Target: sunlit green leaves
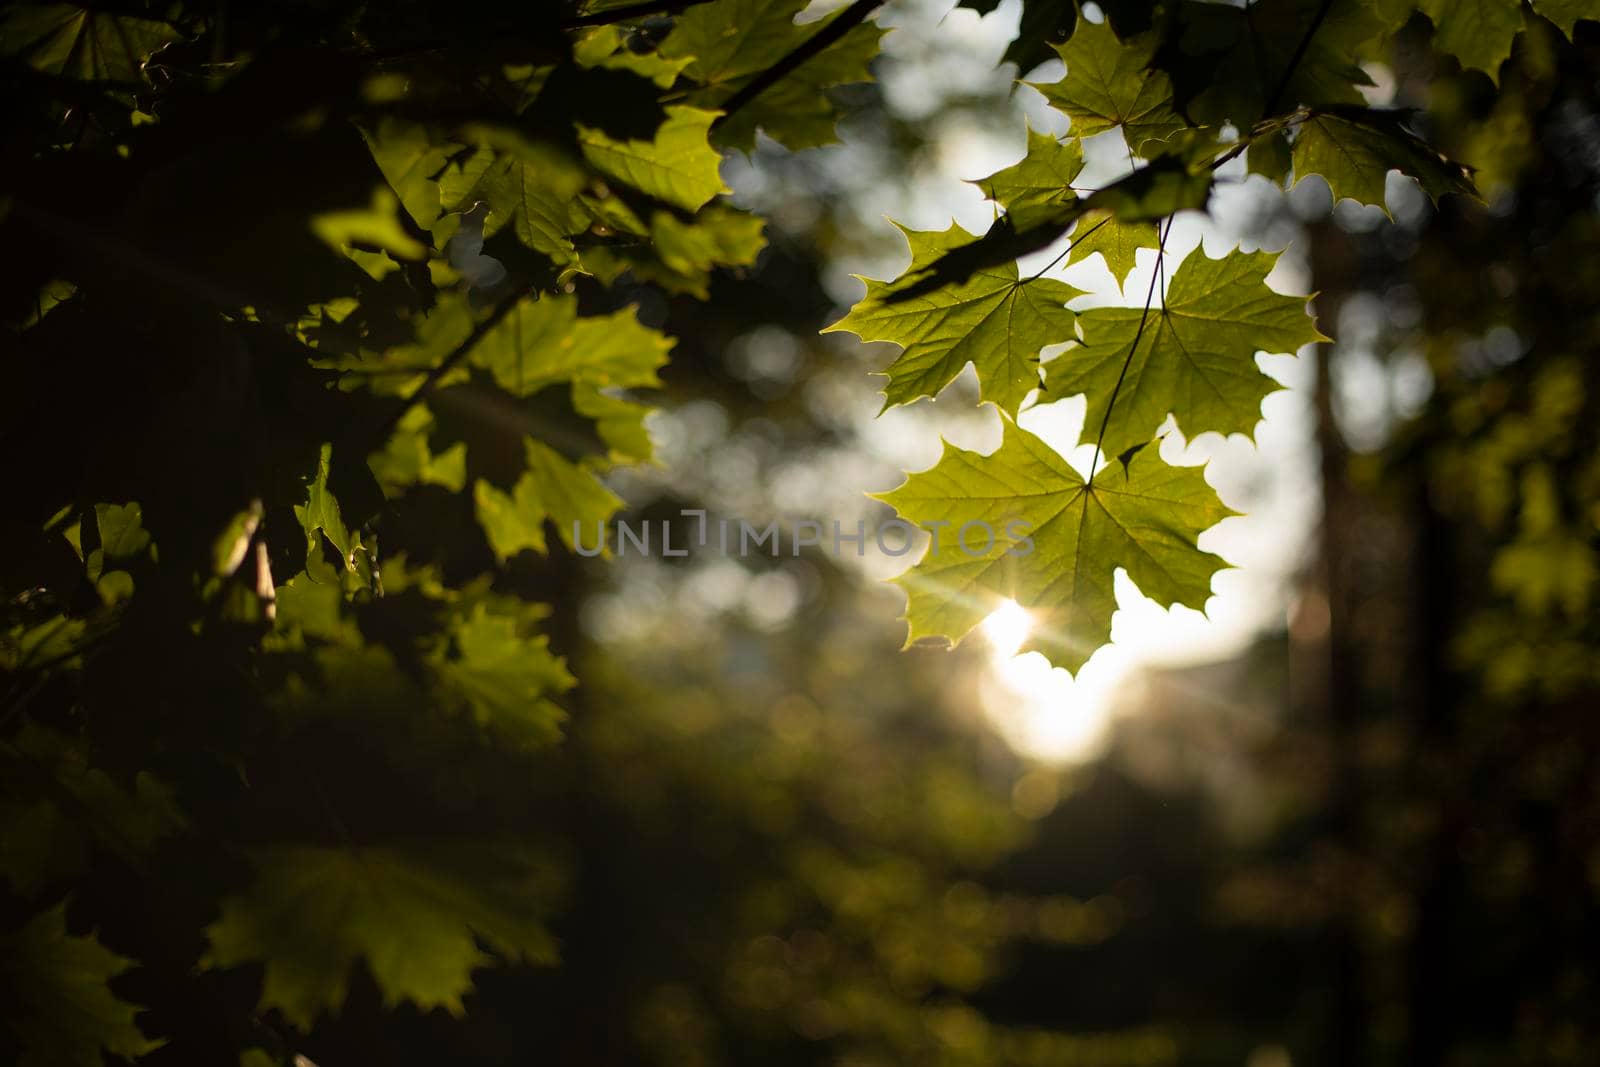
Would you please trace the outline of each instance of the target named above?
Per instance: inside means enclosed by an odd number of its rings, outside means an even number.
[[[895,580],[908,594],[909,641],[939,636],[957,642],[1007,598],[1029,610],[1036,623],[1025,649],[1041,650],[1056,664],[1076,671],[1108,638],[1115,607],[1114,572],[1123,567],[1144,594],[1164,605],[1181,604],[1201,610],[1210,594],[1211,578],[1224,561],[1196,547],[1199,533],[1230,514],[1196,468],[1166,466],[1150,447],[1136,452],[1126,464],[1108,463],[1090,483],[1040,439],[1008,423],[1001,447],[989,457],[947,445],[939,464],[881,497],[908,521],[924,525],[947,524],[918,564]]]
[[[885,299],[906,288],[906,283],[950,250],[968,244],[973,237],[956,225],[943,232],[904,230],[912,253],[912,263],[899,283],[865,279],[868,293],[858,305],[827,330],[848,330],[868,341],[894,341],[905,349],[885,372],[889,380],[884,392],[886,407],[935,395],[971,362],[976,366],[983,399],[1013,413],[1039,383],[1039,352],[1043,347],[1072,339],[1074,314],[1063,305],[1081,292],[1055,279],[1021,279],[1015,262],[982,269],[960,284],[942,287],[922,296],[896,302]]]
[[[435,144],[427,129],[423,125],[390,117],[383,120],[371,131],[364,132],[375,161],[404,207],[418,225],[427,228],[433,225],[441,209],[439,185],[435,179],[445,168],[449,155],[444,146]]]
[[[684,73],[699,87],[687,100],[696,107],[715,108],[828,24],[829,18],[797,25],[794,17],[807,7],[807,0],[731,0],[723,3],[692,6],[676,17],[673,30],[660,47],[661,56],[685,63]],[[825,91],[835,86],[869,80],[869,63],[877,53],[882,30],[868,23],[854,28],[781,81],[767,89],[716,131],[719,142],[747,150],[754,146],[757,128],[790,149],[808,148],[834,142],[837,110]]]
[[[471,363],[490,372],[499,386],[515,396],[527,396],[558,382],[581,382],[598,387],[654,387],[660,384],[657,372],[666,362],[673,340],[640,323],[631,307],[607,315],[579,317],[575,297],[551,294],[540,299],[523,299],[473,347],[468,357]]]
[[[172,26],[155,20],[98,12],[73,4],[15,4],[0,17],[0,54],[16,56],[40,71],[70,78],[97,81],[136,82],[142,78],[144,62],[150,55],[181,36]]]
[[[1177,267],[1164,300],[1145,313],[1141,307],[1095,308],[1079,316],[1085,344],[1068,350],[1048,365],[1046,392],[1053,400],[1086,393],[1088,406],[1085,425],[1095,432],[1104,423],[1103,453],[1112,457],[1149,441],[1169,414],[1174,415],[1182,432],[1191,437],[1208,431],[1251,434],[1261,414],[1261,400],[1280,387],[1256,367],[1256,352],[1293,353],[1305,344],[1324,339],[1305,309],[1307,298],[1279,295],[1264,284],[1277,256],[1272,254],[1235,252],[1217,261],[1196,250]]]
[[[316,470],[305,477],[306,503],[295,506],[294,511],[306,535],[308,555],[316,546],[318,535],[324,536],[339,551],[342,567],[352,566],[350,557],[359,540],[356,534],[347,526],[338,501],[328,488],[333,451],[332,444],[323,444],[320,450]]]
[[[446,688],[444,698],[448,704],[452,695],[463,699],[475,721],[512,745],[528,749],[556,741],[566,713],[549,698],[577,684],[559,659],[548,651],[548,638],[520,632],[516,618],[489,614],[481,605],[468,618],[456,621],[451,634],[455,655],[440,661],[435,668]]]
[[[719,174],[720,154],[708,143],[708,133],[716,113],[686,106],[668,107],[668,117],[651,141],[615,139],[598,130],[579,126],[579,140],[585,158],[603,173],[674,206],[693,212],[719,193],[728,191]]]
[[[487,237],[509,222],[521,243],[551,258],[557,264],[567,264],[575,258],[572,236],[586,228],[590,220],[575,198],[586,182],[581,171],[553,153],[529,145],[520,153],[504,153],[485,171],[476,185],[460,198],[463,206],[482,199],[490,208],[483,228]]]
[[[57,904],[0,940],[0,1020],[21,1047],[18,1067],[103,1067],[102,1053],[130,1059],[145,1055],[163,1043],[146,1037],[134,1021],[141,1009],[118,998],[106,983],[134,966],[134,962],[105,948],[93,935],[75,937],[66,930],[66,904]]]
[[[397,213],[400,203],[392,191],[380,188],[375,190],[369,207],[321,213],[311,216],[310,223],[311,231],[334,249],[345,250],[358,243],[377,247],[401,259],[417,260],[425,257],[428,248],[404,227]]]
[[[575,524],[590,533],[620,508],[623,501],[603,485],[588,467],[571,462],[545,444],[529,438],[524,441],[527,469],[508,493],[481,479],[473,486],[477,515],[496,557],[504,560],[526,548],[542,554],[547,551],[544,527],[546,520],[553,522],[560,537],[570,550],[574,545]]]
[[[440,1007],[460,1015],[463,996],[472,990],[471,972],[491,962],[480,941],[503,958],[554,963],[555,945],[538,918],[549,894],[532,864],[512,847],[487,852],[455,846],[342,848],[288,845],[257,849],[251,854],[256,877],[246,892],[223,901],[221,917],[206,930],[210,946],[205,964],[219,969],[260,962],[266,965],[259,1006],[278,1010],[293,1025],[304,1031],[323,1013],[337,1012],[344,1002],[352,967],[363,961],[389,1006],[409,1001],[424,1010]]]
[[[1146,141],[1161,140],[1187,127],[1172,107],[1173,91],[1169,77],[1151,66],[1159,40],[1153,35],[1119,41],[1108,23],[1091,23],[1081,19],[1071,39],[1063,46],[1055,46],[1067,68],[1064,78],[1057,83],[1036,85],[1053,107],[1071,117],[1073,135],[1083,138],[1121,127],[1130,150],[1141,154]]]

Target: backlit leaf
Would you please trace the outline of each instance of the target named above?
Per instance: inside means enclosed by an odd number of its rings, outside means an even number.
[[[719,175],[720,155],[708,142],[709,129],[716,113],[680,105],[667,108],[668,117],[658,130],[653,141],[616,140],[598,130],[579,126],[579,139],[585,158],[603,173],[674,206],[694,212],[719,193],[728,192]]]
[[[866,279],[867,295],[844,317],[826,329],[851,331],[867,341],[894,341],[905,349],[886,371],[885,407],[936,395],[971,362],[976,366],[983,399],[1013,413],[1040,382],[1039,351],[1046,346],[1073,339],[1074,314],[1063,305],[1082,292],[1057,280],[1041,278],[1022,280],[1014,261],[982,269],[960,285],[947,286],[921,296],[897,302],[885,300],[952,249],[969,244],[973,237],[957,225],[944,232],[903,230],[912,253],[912,262],[899,283]]]
[[[1104,421],[1103,455],[1115,456],[1149,441],[1169,414],[1174,414],[1183,433],[1190,437],[1209,431],[1251,434],[1261,416],[1260,401],[1280,386],[1256,367],[1256,352],[1295,353],[1302,345],[1323,339],[1305,308],[1307,297],[1285,296],[1269,290],[1264,281],[1276,260],[1275,254],[1235,252],[1215,261],[1198,250],[1186,257],[1173,274],[1165,301],[1151,308],[1146,318],[1139,307],[1094,308],[1079,316],[1085,344],[1068,350],[1048,364],[1046,393],[1052,400],[1087,394],[1086,433],[1096,433]]]
[[[1159,41],[1154,35],[1119,41],[1108,23],[1092,23],[1081,19],[1071,39],[1064,45],[1053,46],[1068,68],[1064,77],[1056,83],[1034,85],[1056,109],[1071,117],[1073,135],[1083,138],[1121,127],[1130,150],[1141,155],[1146,141],[1159,141],[1181,130],[1187,125],[1172,108],[1173,90],[1167,75],[1151,67]]]
[[[1108,463],[1090,483],[1036,436],[1008,423],[1001,448],[987,456],[946,445],[940,463],[880,497],[910,523],[947,524],[919,562],[896,581],[908,594],[909,641],[940,636],[957,643],[1007,598],[1027,609],[1035,623],[1023,650],[1038,649],[1057,665],[1076,671],[1108,638],[1116,604],[1113,581],[1115,570],[1124,568],[1143,593],[1167,607],[1177,603],[1201,610],[1210,594],[1211,576],[1225,565],[1221,559],[1196,547],[1199,533],[1231,514],[1205,481],[1199,468],[1166,466],[1153,447],[1137,451],[1127,464]]]

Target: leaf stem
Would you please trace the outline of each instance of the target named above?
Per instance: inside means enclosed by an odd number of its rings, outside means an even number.
[[[1028,277],[1025,281],[1031,281],[1039,279],[1048,271],[1054,268],[1071,250],[1077,243],[1088,238],[1097,230],[1112,220],[1111,216],[1107,216],[1092,226],[1081,235],[1073,237],[1068,246],[1049,263],[1034,274]]]
[[[1164,275],[1162,263],[1164,258],[1164,246],[1172,224],[1172,216],[1168,216],[1161,231],[1158,243],[1156,264],[1153,270],[1137,329],[1110,396],[1095,442],[1095,453],[1091,461],[1089,477],[1092,482],[1101,456],[1103,439],[1109,424],[1110,417],[1126,375],[1146,327],[1153,303],[1158,282]],[[1164,311],[1165,293],[1162,297]]]

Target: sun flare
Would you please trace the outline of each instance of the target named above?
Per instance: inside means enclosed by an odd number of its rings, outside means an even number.
[[[1129,668],[1126,654],[1112,646],[1102,650],[1074,676],[1052,664],[1040,653],[1016,654],[1036,624],[1028,611],[1009,599],[984,619],[980,629],[992,650],[982,702],[991,720],[1022,752],[1047,761],[1075,762],[1091,757],[1103,737],[1118,688],[1128,680]]]
[[[1002,662],[1013,657],[1031,632],[1033,621],[1031,615],[1013,600],[1007,599],[982,622],[981,627],[984,635],[991,646],[996,660]]]

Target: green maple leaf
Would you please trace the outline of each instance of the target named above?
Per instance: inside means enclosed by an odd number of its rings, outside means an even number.
[[[468,203],[480,199],[488,204],[488,213],[484,220],[484,236],[491,237],[509,223],[520,243],[549,257],[557,265],[567,265],[577,258],[571,237],[587,228],[590,221],[576,197],[586,182],[582,171],[550,153],[542,158],[506,154],[498,158],[462,200]]]
[[[521,636],[515,618],[491,614],[480,604],[468,618],[456,621],[451,630],[457,656],[436,662],[435,672],[448,691],[462,698],[476,722],[520,748],[531,749],[560,740],[559,726],[567,715],[549,698],[577,684],[560,659],[549,652],[547,636]]]
[[[1455,56],[1464,68],[1481,70],[1497,83],[1499,68],[1510,55],[1514,38],[1522,27],[1523,19],[1520,0],[1419,0],[1418,7],[1434,24],[1434,47],[1439,51]]]
[[[489,371],[499,386],[516,396],[527,396],[559,382],[582,382],[598,387],[657,387],[661,384],[657,372],[666,362],[674,340],[640,323],[632,306],[604,315],[579,317],[577,298],[556,293],[537,299],[525,298],[475,344],[467,356],[470,363]]]
[[[726,0],[722,3],[692,6],[675,17],[674,28],[658,49],[661,56],[686,63],[683,73],[700,87],[687,98],[696,107],[715,108],[831,22],[835,15],[801,25],[794,18],[808,6],[808,0]],[[748,151],[754,147],[757,129],[794,151],[835,142],[838,113],[826,90],[837,86],[870,80],[869,63],[877,55],[883,30],[870,23],[859,25],[756,97],[716,130],[718,142]]]
[[[574,527],[577,523],[587,546],[595,537],[594,531],[622,506],[622,500],[605,487],[587,466],[573,463],[542,443],[528,437],[524,441],[527,468],[508,494],[483,479],[475,483],[474,496],[477,517],[496,556],[502,561],[527,548],[543,555],[547,550],[544,529],[545,520],[553,522],[561,540],[570,549],[574,548]]]
[[[1027,133],[1027,153],[1020,162],[974,182],[987,197],[1015,216],[1030,209],[1055,207],[1077,198],[1072,184],[1085,166],[1081,141],[1075,138],[1064,142],[1051,135],[1029,129]]]
[[[167,23],[141,18],[96,12],[73,4],[16,4],[0,18],[0,55],[14,55],[44,73],[87,81],[141,82],[145,60],[182,35]]]
[[[1071,117],[1073,134],[1081,138],[1121,127],[1130,150],[1140,154],[1147,140],[1161,141],[1189,125],[1172,109],[1173,91],[1168,75],[1151,67],[1159,41],[1152,33],[1120,42],[1108,23],[1091,23],[1081,19],[1071,39],[1064,45],[1053,46],[1068,67],[1063,80],[1049,84],[1028,83],[1045,95],[1049,104]]]
[[[538,918],[544,892],[538,868],[511,850],[444,846],[419,848],[276,846],[252,851],[256,877],[246,892],[223,900],[220,918],[205,930],[210,945],[202,966],[224,969],[259,962],[265,965],[259,1008],[279,1010],[290,1024],[306,1031],[323,1012],[337,1012],[345,1000],[351,967],[364,960],[388,1007],[408,1000],[424,1011],[439,1007],[460,1016],[473,971],[492,962],[479,940],[503,957],[547,964],[555,962],[555,944]]]
[[[683,71],[692,61],[692,57],[669,57],[658,51],[635,52],[629,46],[629,33],[619,26],[601,26],[593,29],[573,43],[573,57],[584,66],[629,71],[651,80],[661,89],[670,89]]]
[[[1532,0],[1532,6],[1535,11],[1559,27],[1572,40],[1578,19],[1586,19],[1600,21],[1600,10],[1597,10],[1591,0]]]
[[[1168,467],[1151,448],[1138,450],[1126,464],[1110,463],[1089,482],[1039,438],[1008,423],[1001,448],[987,456],[946,445],[940,463],[880,497],[908,521],[922,525],[948,524],[920,562],[895,581],[907,591],[908,642],[939,636],[957,643],[1005,599],[1013,600],[1031,613],[1035,625],[1024,649],[1038,649],[1057,665],[1075,671],[1108,639],[1116,604],[1113,585],[1116,568],[1124,568],[1143,593],[1167,607],[1177,603],[1203,610],[1213,574],[1226,565],[1220,558],[1196,547],[1199,533],[1231,514],[1195,467]],[[985,523],[995,538],[985,552],[985,527]]]
[[[434,144],[425,125],[387,116],[373,130],[362,132],[374,160],[404,207],[416,223],[425,228],[432,227],[441,212],[440,190],[436,177],[445,169],[449,154],[446,146]]]
[[[137,1059],[165,1043],[147,1038],[133,1021],[141,1009],[118,998],[106,983],[131,968],[135,962],[107,950],[93,935],[78,937],[67,933],[64,902],[33,917],[19,930],[0,939],[0,1022],[15,1035],[21,1051],[16,1067],[104,1067],[103,1053],[126,1059]]]
[[[583,251],[583,266],[591,274],[608,283],[630,270],[637,280],[653,283],[673,292],[687,293],[706,300],[712,271],[716,268],[751,266],[765,245],[763,220],[719,202],[710,203],[687,222],[665,211],[656,211],[647,225],[613,198],[587,205],[599,215],[604,210],[604,223],[621,232],[649,238],[649,242],[596,246]]]
[[[1307,297],[1278,295],[1263,283],[1276,261],[1276,254],[1236,252],[1216,261],[1196,250],[1175,270],[1164,304],[1150,308],[1147,318],[1141,308],[1095,308],[1078,317],[1085,343],[1056,357],[1046,368],[1046,393],[1053,400],[1086,393],[1088,404],[1085,426],[1095,431],[1104,423],[1103,455],[1115,456],[1149,441],[1169,414],[1175,415],[1183,433],[1190,437],[1209,431],[1251,434],[1260,416],[1260,402],[1280,386],[1256,367],[1256,352],[1293,353],[1304,344],[1325,340],[1306,310]]]
[[[325,443],[320,448],[317,467],[313,475],[306,479],[306,504],[294,506],[294,511],[306,534],[308,557],[317,544],[319,534],[326,537],[340,553],[342,567],[352,567],[351,555],[360,540],[345,522],[338,501],[328,488],[328,481],[331,471],[332,445]]]
[[[1416,179],[1432,200],[1452,191],[1477,198],[1476,190],[1463,167],[1448,161],[1401,125],[1398,116],[1385,113],[1352,110],[1335,113],[1317,113],[1301,124],[1292,151],[1296,184],[1309,174],[1321,174],[1331,187],[1335,201],[1347,198],[1388,210],[1385,201],[1385,179],[1391,169]]]
[[[720,156],[707,140],[715,112],[680,105],[667,107],[667,120],[659,127],[653,140],[617,140],[598,130],[579,125],[578,136],[583,155],[599,171],[660,200],[693,213],[719,193],[729,192],[719,176]]]
[[[1072,339],[1075,315],[1063,305],[1082,292],[1058,280],[1039,278],[1021,280],[1015,261],[984,267],[960,283],[942,287],[914,298],[891,302],[886,300],[950,250],[967,245],[974,237],[956,225],[944,232],[903,230],[912,253],[912,263],[898,283],[866,279],[867,295],[845,316],[825,329],[851,331],[866,341],[894,341],[905,349],[886,371],[885,408],[937,394],[971,362],[976,366],[983,399],[1013,413],[1040,383],[1039,350],[1049,345]]]
[[[368,465],[388,496],[395,495],[405,487],[416,484],[439,485],[453,492],[461,492],[466,482],[466,444],[458,441],[435,454],[428,437],[436,422],[426,405],[419,404],[408,410],[390,435],[383,449],[368,456]],[[280,615],[282,610],[280,589]]]
[[[650,463],[653,458],[653,444],[644,418],[653,410],[648,406],[607,394],[581,383],[574,386],[572,396],[574,410],[580,415],[593,420],[596,431],[609,450],[608,458],[615,463]]]
[[[1106,211],[1087,212],[1074,227],[1066,263],[1070,265],[1098,252],[1120,287],[1136,264],[1136,251],[1141,248],[1157,248],[1159,241],[1156,222],[1125,222]]]
[[[1373,83],[1359,63],[1393,25],[1375,10],[1370,0],[1346,0],[1329,6],[1320,0],[1258,0],[1247,9],[1220,5],[1187,5],[1187,38],[1207,58],[1188,81],[1197,94],[1187,105],[1187,113],[1207,126],[1229,123],[1246,130],[1264,118],[1302,105],[1360,105],[1364,100],[1359,88]]]

